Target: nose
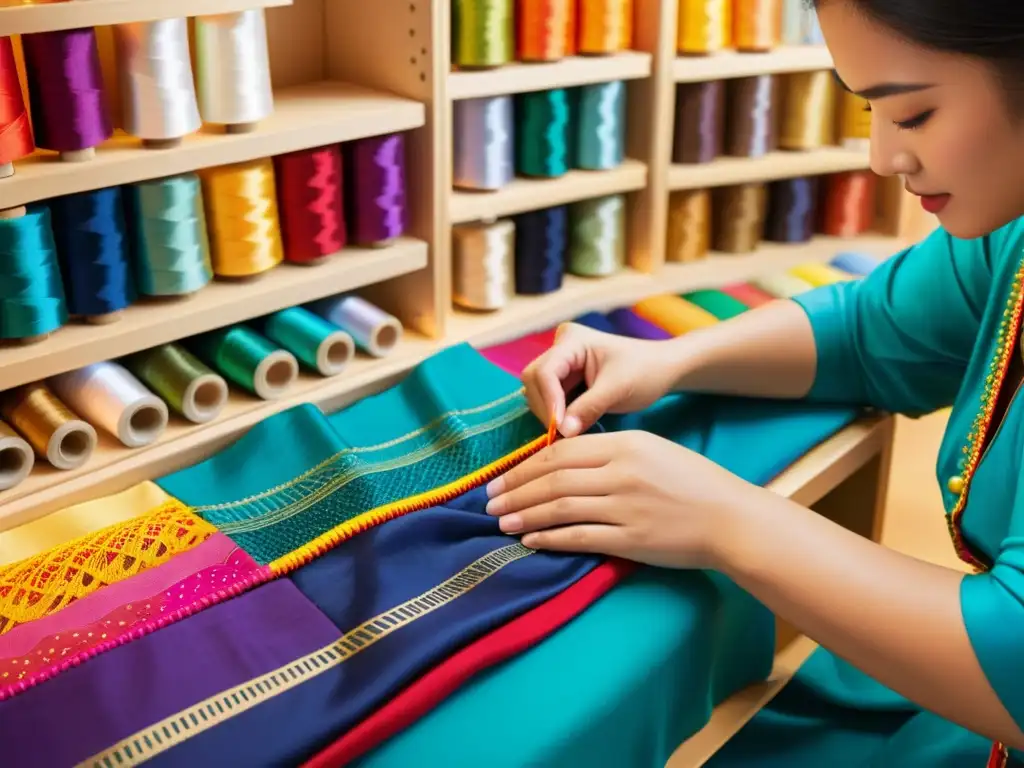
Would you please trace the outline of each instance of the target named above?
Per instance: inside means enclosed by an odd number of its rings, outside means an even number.
[[[921,169],[920,164],[915,154],[904,146],[895,128],[885,125],[877,120],[873,120],[870,147],[870,166],[872,171],[880,176],[887,177],[899,175],[908,176],[918,173]]]

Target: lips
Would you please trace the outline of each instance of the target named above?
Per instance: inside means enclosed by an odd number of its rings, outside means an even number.
[[[951,196],[948,194],[941,194],[937,195],[920,195],[921,204],[925,211],[932,214],[938,214],[945,208],[949,201]]]

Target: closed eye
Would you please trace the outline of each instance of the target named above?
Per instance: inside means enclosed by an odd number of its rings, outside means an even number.
[[[934,113],[934,110],[927,110],[914,117],[904,121],[894,121],[894,123],[900,130],[914,130],[923,126],[931,117]]]

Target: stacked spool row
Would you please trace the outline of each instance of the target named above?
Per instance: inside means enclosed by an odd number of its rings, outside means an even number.
[[[510,184],[516,175],[535,178],[558,178],[573,169],[590,170],[609,170],[622,164],[624,157],[626,102],[627,87],[621,80],[566,89],[558,89],[464,100],[453,104],[454,185],[458,190],[497,191]]]
[[[347,244],[380,245],[402,235],[406,223],[404,135],[392,134],[230,165],[204,169],[199,172],[70,195],[30,206],[0,219],[0,274],[16,278],[0,281],[0,340],[35,341],[64,326],[71,316],[102,323],[117,318],[119,312],[140,299],[187,296],[203,289],[214,278],[251,278],[271,271],[284,262],[312,265],[336,256]]]
[[[673,262],[691,262],[706,257],[711,251],[736,254],[754,252],[762,241],[781,243],[806,243],[817,234],[847,238],[863,235],[872,228],[875,218],[877,177],[869,171],[857,171],[818,177],[788,179],[769,183],[751,183],[708,190],[688,190],[673,192],[670,197],[668,237],[666,259]]]
[[[870,114],[863,99],[838,87],[832,71],[816,71],[681,84],[677,85],[673,162],[683,164],[709,163],[722,156],[759,157],[777,150],[806,151],[837,144],[855,150],[865,150],[870,133]]]
[[[254,320],[140,352],[119,360],[99,363],[0,393],[0,491],[14,487],[30,476],[36,457],[58,470],[74,470],[86,465],[96,449],[99,429],[129,448],[141,448],[160,440],[172,416],[197,425],[216,421],[229,401],[229,382],[248,396],[270,401],[286,396],[298,380],[300,369],[329,378],[343,373],[358,351],[377,358],[388,356],[400,341],[403,330],[398,320],[359,296],[343,295],[314,302],[306,307],[293,307]]]
[[[626,255],[625,235],[626,203],[624,195],[612,195],[561,206],[528,212],[509,219],[455,226],[452,231],[453,283],[453,301],[460,308],[481,311],[501,310],[514,295],[538,295],[552,293],[560,289],[565,273],[594,278],[611,276],[624,267]]]
[[[174,147],[182,138],[199,130],[203,123],[221,126],[228,132],[248,132],[274,111],[264,12],[258,9],[233,13],[197,17],[192,21],[193,51],[190,45],[188,19],[182,18],[114,25],[110,28],[86,28],[35,33],[15,38],[0,38],[0,178],[13,174],[13,163],[31,154],[36,148],[60,153],[61,159],[72,161],[88,160],[118,127],[150,148]],[[111,35],[108,75],[113,82],[105,82],[100,45],[102,35]]]
[[[515,62],[549,62],[575,55],[606,55],[630,49],[632,45],[634,7],[632,0],[452,0],[452,67],[465,69],[498,67]]]
[[[770,51],[781,45],[824,45],[816,13],[806,6],[805,0],[678,0],[676,48],[680,55],[705,55],[731,49],[740,52],[761,53]]]

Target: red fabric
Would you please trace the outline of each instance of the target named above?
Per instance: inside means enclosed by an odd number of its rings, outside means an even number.
[[[530,648],[578,615],[636,568],[634,563],[612,560],[603,563],[566,590],[541,605],[493,631],[454,654],[413,683],[393,699],[304,764],[301,768],[338,768],[359,757],[421,718],[476,674]]]
[[[727,286],[721,289],[722,292],[736,299],[751,308],[757,307],[775,300],[775,297],[749,284],[742,283]]]

